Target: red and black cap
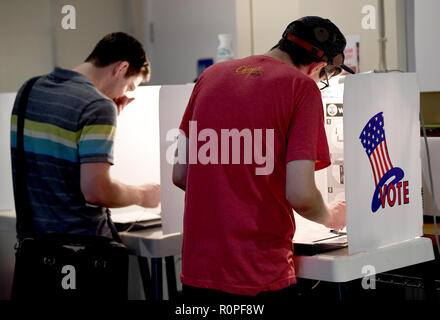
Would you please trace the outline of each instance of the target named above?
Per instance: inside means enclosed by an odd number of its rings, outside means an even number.
[[[308,51],[313,56],[322,61],[326,62],[331,66],[335,66],[335,74],[341,73],[342,69],[350,73],[355,73],[353,70],[344,64],[344,51],[346,44],[346,39],[339,29],[330,20],[315,16],[307,16],[294,21],[289,24],[283,34],[282,38],[288,40],[292,43]]]

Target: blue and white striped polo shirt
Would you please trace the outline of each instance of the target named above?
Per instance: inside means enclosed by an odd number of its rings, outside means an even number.
[[[29,97],[24,126],[24,146],[27,164],[27,184],[30,203],[34,220],[35,232],[61,232],[96,235],[111,237],[111,232],[108,226],[105,208],[87,205],[80,188],[80,167],[81,163],[100,162],[113,163],[113,148],[116,125],[117,109],[113,101],[100,92],[87,77],[74,71],[56,68],[53,72],[40,78],[34,85]],[[12,165],[15,191],[15,151],[16,146],[18,101],[24,86],[18,91],[11,118],[11,143]],[[22,232],[20,218],[17,222],[19,237]]]

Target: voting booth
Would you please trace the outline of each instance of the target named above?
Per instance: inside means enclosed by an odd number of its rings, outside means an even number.
[[[345,199],[347,207],[347,223],[346,234],[337,236],[324,226],[307,220],[295,213],[296,231],[294,239],[313,243],[319,238],[332,238],[324,241],[348,246],[348,252],[314,257],[298,256],[294,248],[298,277],[339,282],[362,277],[361,267],[367,264],[374,264],[379,272],[433,259],[432,244],[429,239],[417,238],[423,234],[423,219],[421,185],[419,102],[419,94],[415,74],[407,73],[369,73],[343,77],[336,77],[330,80],[330,87],[322,92],[325,126],[331,157],[331,166],[315,173],[316,183],[326,202]],[[149,182],[161,183],[161,206],[153,209],[146,209],[135,206],[112,210],[113,220],[128,221],[160,218],[162,223],[161,233],[158,239],[154,239],[154,250],[169,255],[179,254],[183,221],[185,193],[172,183],[172,170],[180,123],[194,85],[194,83],[182,85],[139,87],[133,94],[135,100],[119,115],[115,146],[115,164],[112,168],[112,177],[124,183],[137,185]],[[11,215],[2,219],[11,223],[2,225],[2,258],[0,282],[9,283],[14,261],[12,248],[15,240],[14,204],[13,199],[9,144],[10,114],[16,93],[0,94],[2,130],[0,145],[2,150],[0,210]],[[126,238],[133,238],[140,251],[155,255],[136,233],[127,233]],[[403,261],[408,252],[411,256]],[[396,263],[390,266],[389,259]],[[5,297],[9,287],[5,286]]]
[[[325,201],[347,200],[347,234],[350,253],[367,250],[410,239],[422,235],[422,214],[420,148],[419,127],[419,94],[415,73],[368,73],[332,79],[330,87],[322,92],[326,128],[332,163],[327,169],[316,172],[316,181]],[[161,216],[164,235],[183,231],[184,192],[173,185],[171,176],[174,154],[177,145],[178,127],[195,84],[139,87],[134,94],[135,99],[119,116],[115,147],[115,164],[111,170],[114,177],[124,183],[135,184],[154,182],[161,184],[161,204],[159,208],[145,210],[135,206],[128,208],[112,210],[114,215],[130,213],[130,220],[140,212],[140,220],[145,213]],[[1,179],[3,192],[0,205],[2,209],[13,209],[12,185],[10,177],[10,160],[8,156],[1,162],[5,179]],[[6,107],[2,109],[3,132],[1,143],[5,153],[9,156],[9,116],[15,94],[3,94],[1,98]],[[322,226],[314,226],[316,231],[325,232]],[[296,234],[301,235],[301,229],[298,225]],[[302,221],[302,217],[296,215],[297,221]]]
[[[153,219],[157,216],[161,216],[163,235],[183,232],[183,214],[185,193],[174,185],[172,181],[172,173],[174,154],[177,146],[178,128],[193,88],[194,84],[185,85],[153,86],[139,87],[133,94],[134,100],[127,108],[123,110],[118,118],[118,124],[115,145],[115,164],[112,168],[112,176],[122,182],[136,185],[148,182],[153,182],[161,184],[161,204],[159,208],[145,209],[136,206],[111,210],[115,221],[143,219]]]
[[[331,237],[329,241],[348,245],[349,254],[364,251],[371,251],[389,245],[413,239],[423,235],[422,185],[420,151],[419,92],[415,73],[367,73],[344,77],[337,77],[331,80],[330,87],[322,92],[326,131],[331,157],[331,166],[315,173],[316,184],[326,202],[337,200],[346,200],[347,218],[346,237]],[[327,239],[330,235],[325,227],[314,224],[295,214],[297,225],[295,240],[299,242],[321,243],[321,239]]]
[[[349,253],[372,250],[388,245],[415,238],[423,234],[423,218],[421,188],[419,93],[415,73],[367,73],[332,79],[330,87],[323,91],[323,102],[326,130],[332,162],[328,168],[316,172],[316,181],[325,201],[346,200],[347,208],[347,237]],[[112,169],[119,180],[129,183],[141,183],[145,181],[153,181],[161,184],[161,207],[150,211],[161,215],[164,234],[183,232],[184,192],[172,184],[172,169],[177,142],[178,128],[194,85],[195,84],[141,87],[135,92],[135,101],[121,113],[118,123],[118,132],[115,144],[115,165]],[[297,224],[296,237],[314,238],[328,234],[329,230],[323,226],[310,222],[295,213]],[[307,225],[306,230],[301,229],[303,225]]]
[[[419,92],[415,73],[371,73],[346,77],[344,88],[344,154],[346,179],[347,227],[349,252],[365,251],[407,240],[423,235],[423,216],[421,186],[422,181],[420,151]]]

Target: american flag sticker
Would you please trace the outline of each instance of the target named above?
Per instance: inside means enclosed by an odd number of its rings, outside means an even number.
[[[392,167],[391,161],[389,156],[385,138],[383,113],[381,112],[371,118],[365,127],[360,137],[363,146],[369,158],[372,168],[376,186],[380,180]]]
[[[385,207],[386,203],[390,206],[399,205],[409,203],[408,190],[408,181],[401,182],[404,176],[404,172],[401,168],[393,167],[388,150],[384,127],[384,122],[383,111],[373,116],[367,123],[363,129],[359,137],[367,155],[371,166],[376,189],[375,190],[372,202],[372,213],[376,212],[380,206]]]

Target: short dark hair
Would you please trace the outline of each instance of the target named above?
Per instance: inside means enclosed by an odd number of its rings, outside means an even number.
[[[344,49],[346,45],[346,39],[337,26],[333,24],[330,20],[315,16],[307,16],[291,22],[286,28],[280,40],[272,49],[278,48],[289,55],[294,65],[297,66],[308,65],[314,62],[327,62],[326,70],[338,73],[343,69],[350,70],[344,64]],[[324,75],[324,67],[321,71],[321,75]]]
[[[314,62],[321,62],[322,60],[310,54],[310,52],[294,44],[290,41],[286,39],[282,38],[275,46],[270,49],[272,50],[278,47],[282,51],[288,54],[292,61],[294,65],[298,67],[302,66],[306,66]],[[325,75],[325,68],[321,68],[319,76],[322,77]]]
[[[128,77],[140,74],[146,79],[150,72],[149,62],[144,49],[141,43],[133,37],[123,32],[115,32],[106,35],[99,41],[91,53],[84,62],[90,62],[99,67],[104,67],[112,63],[119,61],[128,61],[129,66],[125,76]]]
[[[322,60],[314,56],[308,51],[298,46],[297,46],[287,39],[282,38],[275,46],[270,49],[272,50],[278,48],[289,55],[294,65],[298,67],[308,65],[314,62],[318,62],[322,61]]]

